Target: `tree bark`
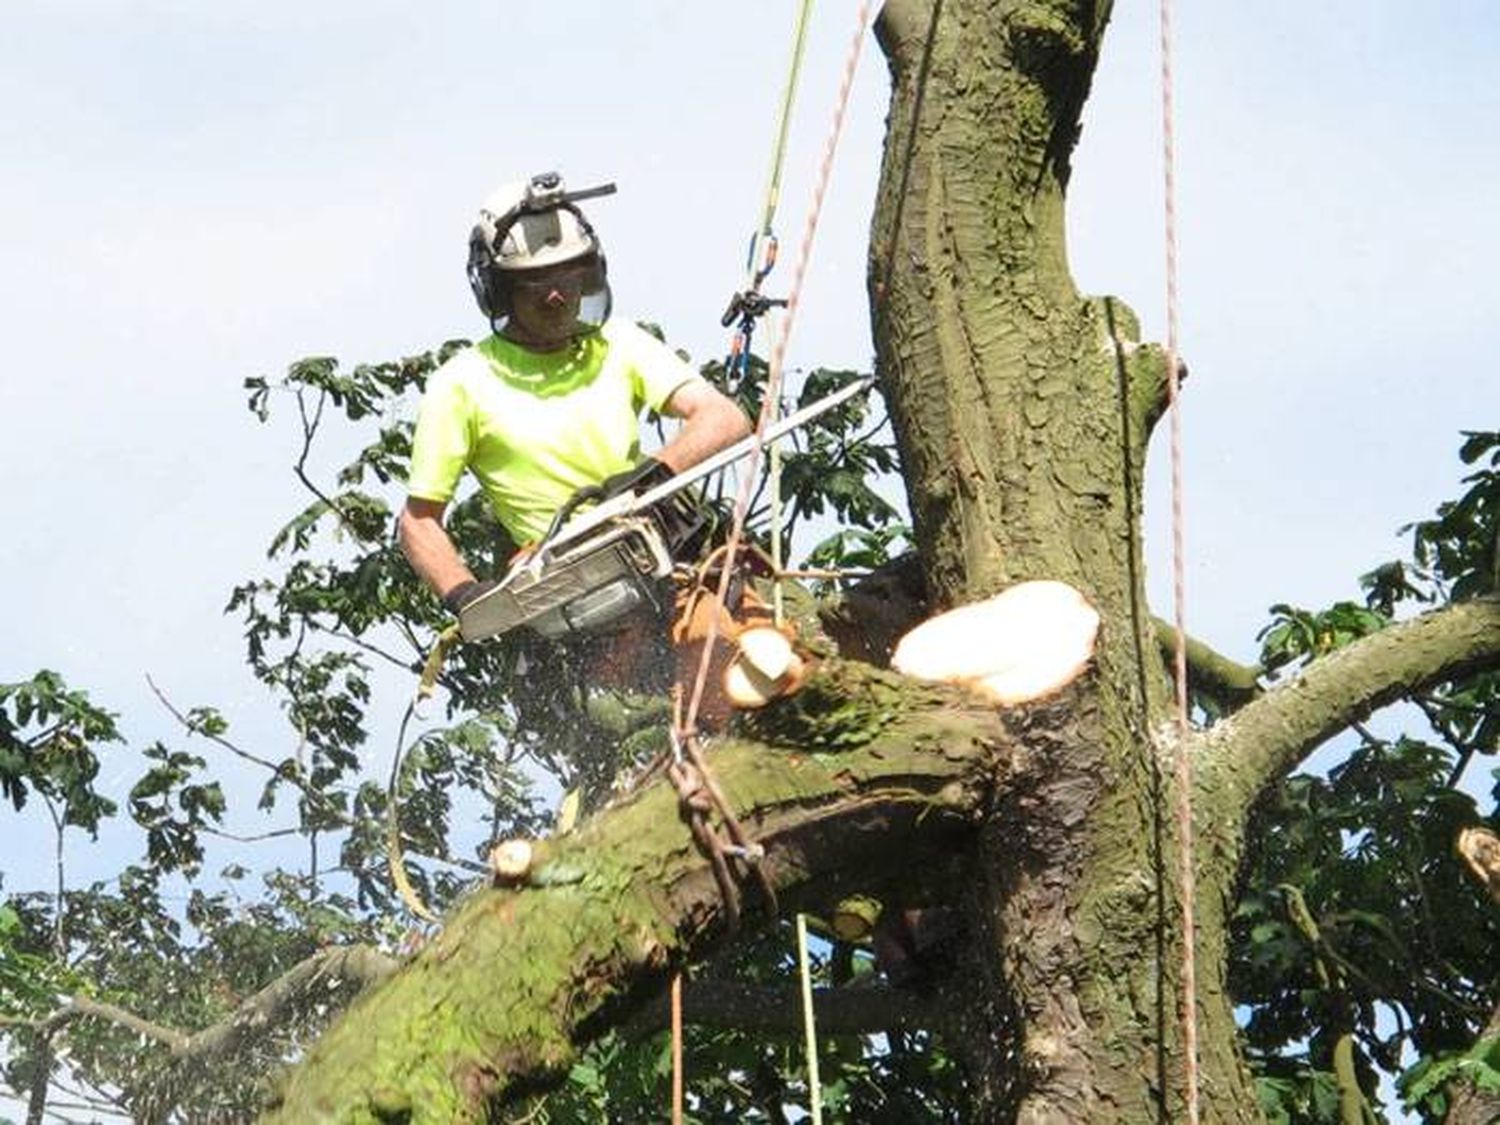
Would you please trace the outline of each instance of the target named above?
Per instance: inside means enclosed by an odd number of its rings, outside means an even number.
[[[1369,635],[1310,664],[1300,675],[1244,707],[1230,719],[1212,729],[1200,753],[1216,804],[1225,810],[1245,809],[1268,784],[1287,773],[1324,740],[1386,704],[1421,691],[1434,683],[1500,663],[1500,598],[1482,598],[1451,605]]]
[[[893,101],[869,264],[878,367],[891,408],[922,558],[934,604],[968,602],[1025,579],[1062,579],[1083,592],[1103,617],[1096,673],[1062,724],[1029,723],[1021,742],[1044,765],[981,834],[970,930],[982,937],[972,952],[989,1000],[971,1013],[972,1039],[994,1045],[975,1083],[983,1119],[1049,1122],[1171,1119],[1183,1117],[1175,992],[1180,957],[1172,839],[1164,820],[1172,796],[1153,736],[1167,716],[1167,686],[1143,592],[1138,520],[1146,442],[1163,407],[1165,363],[1160,349],[1140,346],[1133,315],[1116,301],[1080,297],[1067,269],[1062,209],[1071,155],[1110,5],[947,0],[940,6],[888,2],[878,31],[893,73]],[[1212,952],[1223,948],[1222,912],[1204,912],[1200,928],[1202,1065],[1221,1120],[1253,1119],[1254,1102],[1233,1048],[1233,1022]]]
[[[1492,1089],[1483,1089],[1467,1079],[1460,1079],[1451,1084],[1449,1090],[1451,1101],[1449,1110],[1444,1119],[1444,1125],[1491,1125],[1500,1119],[1500,1093]],[[1492,1044],[1489,1050],[1490,1064],[1494,1068],[1500,1061],[1500,1007],[1497,1007],[1480,1037]]]

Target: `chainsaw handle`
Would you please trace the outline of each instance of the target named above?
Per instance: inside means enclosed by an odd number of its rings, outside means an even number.
[[[542,552],[576,510],[582,504],[593,502],[600,502],[607,498],[602,487],[597,484],[581,486],[559,507],[537,547],[538,553]]]

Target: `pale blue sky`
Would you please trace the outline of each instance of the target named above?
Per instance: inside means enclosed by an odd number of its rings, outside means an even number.
[[[466,234],[477,204],[498,182],[555,166],[577,185],[613,178],[621,192],[590,209],[608,249],[619,307],[658,322],[701,360],[722,348],[718,315],[735,284],[758,204],[794,7],[792,1],[508,4],[150,0],[10,0],[1,68],[0,303],[7,369],[0,387],[0,469],[13,488],[0,572],[6,680],[50,666],[124,715],[136,740],[175,735],[143,684],[148,671],[182,704],[215,702],[269,754],[283,735],[243,665],[238,623],[219,614],[231,585],[254,572],[275,524],[301,500],[288,467],[296,453],[291,425],[259,427],[243,409],[240,382],[310,353],[378,361],[483,330],[462,276]],[[1479,0],[1443,3],[1414,20],[1409,4],[1340,1],[1180,7],[1177,30],[1183,349],[1193,369],[1186,405],[1190,628],[1244,659],[1269,603],[1354,596],[1356,574],[1400,550],[1394,529],[1456,491],[1458,429],[1498,426],[1496,292],[1500,10]],[[1070,220],[1074,269],[1083,290],[1123,296],[1158,340],[1163,332],[1156,5],[1118,3],[1078,152]],[[885,61],[867,41],[790,362],[864,367],[871,351],[863,295],[864,250],[885,111]],[[779,221],[788,277],[856,5],[818,6]],[[1157,450],[1148,554],[1159,609],[1165,610],[1164,473]]]

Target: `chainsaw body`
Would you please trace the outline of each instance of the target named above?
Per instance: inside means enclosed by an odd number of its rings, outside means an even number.
[[[573,511],[580,503],[598,500],[598,489],[581,488],[559,512],[549,532],[531,555],[513,566],[501,583],[463,607],[458,617],[463,640],[478,641],[525,625],[549,639],[602,633],[638,609],[660,606],[660,580],[673,573],[674,558],[690,558],[710,527],[703,509],[685,490],[710,473],[752,453],[871,387],[874,377],[866,376],[774,423],[641,494],[613,497],[576,516]]]
[[[671,574],[674,564],[661,530],[649,515],[618,515],[596,525],[589,532],[550,550],[545,547],[513,568],[502,583],[464,607],[459,616],[461,634],[466,641],[485,639],[524,625],[550,639],[601,632],[642,608],[660,606],[659,580]]]

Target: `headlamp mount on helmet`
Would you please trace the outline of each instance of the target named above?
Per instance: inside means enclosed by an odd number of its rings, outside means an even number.
[[[555,171],[535,174],[525,186],[525,195],[500,222],[511,220],[523,213],[543,211],[589,199],[614,194],[618,187],[612,182],[589,188],[572,191],[565,190],[561,175]]]
[[[530,272],[583,259],[590,267],[590,284],[585,288],[579,321],[582,332],[593,331],[608,315],[611,302],[602,243],[576,204],[580,201],[616,193],[616,184],[610,183],[574,191],[567,190],[560,174],[554,171],[534,175],[528,181],[502,186],[485,202],[470,237],[468,275],[477,303],[498,333],[511,319],[514,284]]]

